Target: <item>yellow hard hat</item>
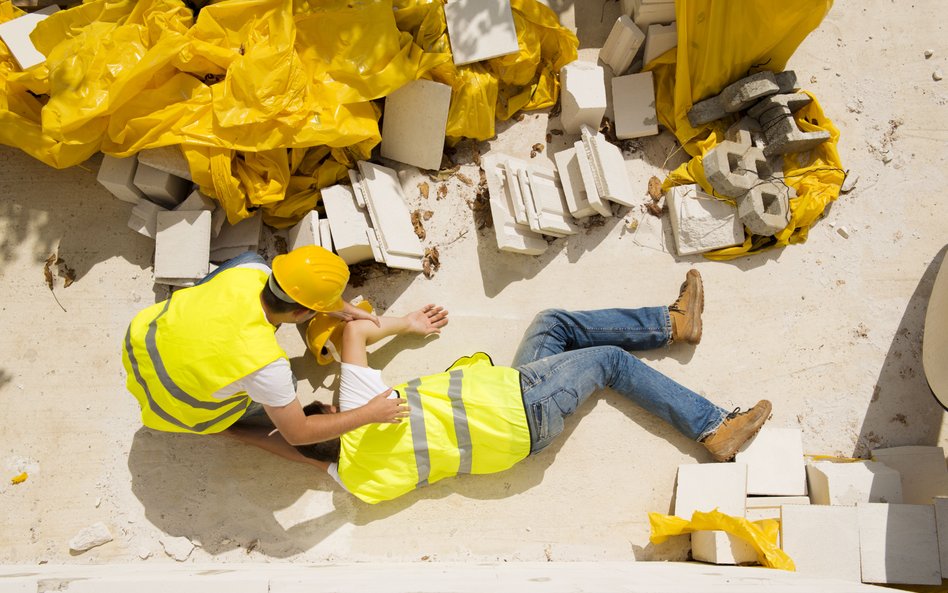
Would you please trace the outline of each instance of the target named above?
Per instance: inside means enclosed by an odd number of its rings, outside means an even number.
[[[322,312],[332,312],[341,310],[345,306],[341,297],[349,278],[349,270],[343,259],[337,255],[319,246],[311,245],[295,249],[289,253],[274,258],[272,267],[273,275],[281,290],[295,302],[310,309]]]

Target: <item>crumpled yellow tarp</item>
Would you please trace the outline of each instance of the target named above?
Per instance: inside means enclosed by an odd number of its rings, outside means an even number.
[[[122,158],[146,148],[180,145],[197,185],[221,202],[232,224],[261,210],[265,221],[275,227],[288,227],[318,203],[320,189],[341,180],[356,160],[367,158],[380,140],[378,100],[411,81],[425,77],[453,86],[447,133],[450,140],[492,138],[495,120],[508,118],[519,110],[549,107],[557,101],[559,68],[577,57],[578,39],[558,23],[554,12],[536,0],[512,0],[521,51],[466,67],[453,65],[441,0],[224,0],[204,6],[197,19],[181,0],[88,0],[78,7],[55,13],[38,25],[31,38],[47,62],[21,73],[4,45],[0,42],[0,143],[17,147],[53,167],[62,168],[78,164],[99,150]],[[0,23],[24,14],[6,0],[0,0]]]
[[[791,571],[795,571],[795,566],[791,558],[777,546],[779,531],[779,521],[771,519],[752,522],[743,517],[734,517],[716,510],[709,512],[694,511],[690,521],[676,516],[665,515],[658,513],[648,513],[651,529],[650,542],[654,544],[662,543],[672,536],[699,531],[724,531],[741,539],[753,547],[757,554],[759,563],[763,566]]]
[[[832,0],[801,0],[797,2],[773,2],[769,0],[742,0],[738,3],[707,0],[676,0],[678,46],[646,65],[655,74],[656,106],[660,122],[674,133],[683,147],[694,158],[671,173],[664,182],[663,189],[682,184],[697,183],[708,193],[714,193],[704,174],[700,158],[722,140],[726,129],[737,120],[732,116],[695,128],[688,122],[687,113],[694,103],[717,94],[727,85],[749,74],[762,70],[783,71],[790,57],[806,36],[817,27],[832,5]],[[826,205],[836,199],[845,176],[836,147],[839,133],[815,100],[794,115],[802,132],[825,130],[831,134],[831,139],[808,153],[785,155],[782,180],[796,193],[790,199],[791,218],[788,227],[773,237],[747,236],[743,245],[704,254],[711,259],[729,259],[767,248],[806,241],[809,228],[821,215]],[[798,84],[805,85],[808,76],[800,71]]]

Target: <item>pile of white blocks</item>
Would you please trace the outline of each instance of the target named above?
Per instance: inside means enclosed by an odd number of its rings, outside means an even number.
[[[689,520],[692,512],[718,510],[731,516],[743,516],[750,520],[778,519],[781,525],[779,545],[795,563],[796,571],[807,575],[879,584],[940,584],[942,574],[948,574],[948,477],[944,452],[940,447],[899,447],[872,451],[875,461],[834,462],[816,460],[805,465],[799,429],[765,427],[736,455],[734,463],[679,466],[674,514]],[[691,535],[693,559],[718,564],[757,563],[757,555],[747,543],[724,532],[696,532]]]
[[[622,14],[614,25],[600,53],[600,59],[611,68],[614,74],[618,76],[629,70],[636,72],[666,52],[677,46],[677,29],[675,11],[675,4],[673,0],[622,0]]]

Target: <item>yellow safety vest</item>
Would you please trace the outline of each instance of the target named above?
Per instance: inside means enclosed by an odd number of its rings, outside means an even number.
[[[363,501],[373,504],[393,499],[414,489],[461,473],[480,474],[504,471],[530,454],[531,441],[521,394],[519,371],[512,368],[493,366],[487,354],[479,353],[461,359],[445,372],[412,380],[393,388],[410,406],[410,418],[400,423],[366,425],[343,435],[338,468],[340,479],[348,490]]]
[[[127,374],[127,387],[141,405],[143,425],[157,430],[208,434],[222,431],[239,419],[251,402],[245,391],[222,400],[210,397],[217,391],[286,355],[275,339],[275,327],[267,321],[260,302],[260,293],[268,277],[268,273],[258,269],[236,268],[221,273],[205,284],[177,291],[171,298],[144,309],[132,321],[125,336],[123,361]]]

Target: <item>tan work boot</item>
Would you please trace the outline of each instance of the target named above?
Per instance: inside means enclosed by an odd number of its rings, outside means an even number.
[[[768,400],[762,400],[749,410],[741,413],[739,407],[728,415],[718,428],[701,442],[710,453],[715,461],[723,462],[732,459],[743,444],[756,434],[771,414],[772,406]]]
[[[669,311],[672,323],[672,342],[678,342],[683,340],[691,344],[699,344],[702,333],[702,325],[701,316],[704,304],[703,285],[700,274],[696,269],[691,269],[687,272],[685,281],[681,286],[678,299],[669,307]]]

